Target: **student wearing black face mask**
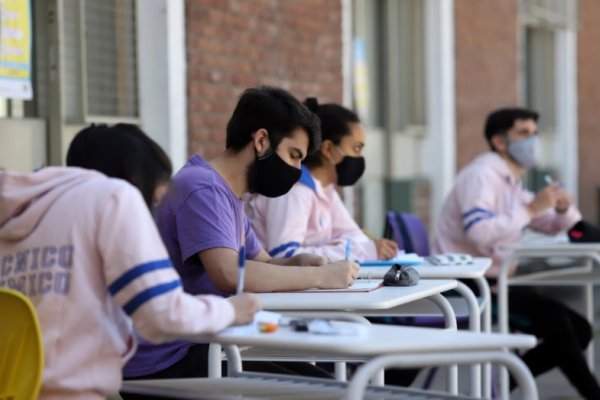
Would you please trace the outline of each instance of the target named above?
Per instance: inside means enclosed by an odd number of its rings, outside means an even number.
[[[286,193],[299,179],[301,162],[309,152],[318,147],[320,142],[320,125],[317,117],[289,93],[279,88],[261,87],[246,90],[240,98],[227,127],[226,151],[208,162],[199,155],[192,156],[187,163],[172,179],[168,190],[156,210],[157,224],[174,265],[181,276],[184,290],[192,294],[212,294],[225,297],[235,293],[238,282],[238,253],[244,245],[246,260],[244,287],[246,292],[267,292],[297,290],[312,288],[345,288],[356,279],[359,267],[355,262],[344,260],[328,264],[325,258],[309,254],[295,254],[290,257],[276,259],[270,256],[262,249],[244,213],[243,194],[257,193],[273,197]],[[124,369],[125,379],[167,378],[207,376],[208,345],[180,341],[158,346],[141,341],[137,352]],[[307,363],[278,363],[244,362],[244,370],[270,372],[293,372],[314,376],[325,376],[325,372]],[[137,397],[129,395],[123,397],[128,399]]]
[[[359,261],[393,258],[397,253],[397,246],[395,242],[385,239],[372,240],[367,237],[348,212],[338,194],[336,186],[352,186],[360,179],[365,169],[365,161],[362,154],[366,139],[365,131],[355,113],[337,104],[325,104],[319,105],[316,99],[310,98],[304,101],[308,108],[318,115],[321,121],[322,141],[319,151],[306,157],[302,166],[302,175],[298,183],[286,195],[276,198],[271,198],[255,195],[248,200],[249,215],[254,229],[261,243],[271,256],[277,257],[288,256],[298,253],[308,253],[323,256],[334,260],[346,258],[346,241],[350,241],[350,258]]]
[[[385,239],[371,240],[359,227],[345,207],[337,191],[337,186],[352,186],[360,179],[365,169],[365,161],[362,155],[366,140],[366,133],[355,113],[337,104],[325,104],[319,105],[316,99],[310,98],[304,101],[308,108],[320,117],[321,122],[322,142],[319,151],[308,156],[303,162],[301,180],[284,196],[273,198],[257,195],[251,196],[248,200],[248,213],[258,239],[272,257],[291,256],[298,253],[308,253],[325,257],[335,260],[345,258],[348,241],[351,260],[362,261],[393,258],[397,253],[397,246],[395,242]],[[385,381],[390,384],[405,385],[412,383],[418,371],[390,369],[386,371]]]

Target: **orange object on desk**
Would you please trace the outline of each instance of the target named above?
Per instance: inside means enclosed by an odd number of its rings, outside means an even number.
[[[259,323],[259,331],[263,333],[271,333],[277,331],[278,327],[278,324],[274,323],[262,322],[264,323]]]

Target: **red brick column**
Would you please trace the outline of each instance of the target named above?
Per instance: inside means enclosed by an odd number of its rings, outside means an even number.
[[[477,155],[488,148],[483,133],[484,119],[491,110],[506,106],[516,106],[518,98],[517,29],[518,0],[487,1],[455,0],[456,83],[457,137],[457,169],[461,168]]]

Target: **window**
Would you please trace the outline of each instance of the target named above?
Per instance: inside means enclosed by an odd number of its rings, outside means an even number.
[[[555,58],[554,32],[545,28],[525,27],[525,49],[524,100],[527,107],[540,112],[541,116],[539,123],[538,129],[545,133],[552,133],[555,129],[555,79],[554,56]]]
[[[523,72],[524,80],[522,89],[524,102],[526,106],[541,113],[539,124],[540,131],[549,134],[556,131],[556,114],[561,110],[556,110],[556,42],[556,34],[558,30],[573,29],[577,27],[578,0],[521,0],[521,16],[523,27]]]
[[[138,99],[135,0],[92,1],[88,0],[64,0],[62,35],[64,41],[63,52],[64,84],[63,89],[66,118],[69,123],[79,123],[114,118],[135,120],[138,116]]]
[[[382,128],[390,132],[399,132],[408,130],[415,126],[425,126],[424,16],[423,11],[423,2],[419,0],[354,0],[354,47],[359,59],[355,53],[355,62],[363,63],[366,69],[366,105],[362,116],[368,126]]]
[[[577,27],[578,4],[578,0],[521,0],[522,12],[521,14],[525,24],[530,26],[545,27],[553,29],[559,28],[568,29]]]
[[[566,167],[566,176],[562,178],[573,189],[578,175],[568,171],[576,171],[576,151],[568,145],[576,133],[569,121],[576,119],[576,109],[571,109],[572,104],[568,104],[569,94],[576,92],[576,77],[564,75],[569,67],[576,65],[573,48],[566,39],[565,33],[574,32],[577,28],[578,0],[521,0],[522,42],[522,100],[525,106],[541,113],[538,128],[540,132],[540,161],[537,167],[529,171],[525,180],[527,186],[534,190],[546,185],[542,177],[548,174],[558,177],[555,161],[559,153]]]

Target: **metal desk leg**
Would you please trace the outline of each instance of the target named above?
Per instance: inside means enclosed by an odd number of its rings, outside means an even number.
[[[483,276],[474,280],[477,285],[482,301],[481,306],[483,323],[482,324],[482,331],[487,333],[491,332],[491,294],[489,285],[487,281]],[[484,363],[483,368],[483,381],[482,386],[484,398],[491,398],[492,394],[492,372],[490,363]]]
[[[476,297],[473,292],[468,286],[459,281],[456,289],[458,293],[462,295],[466,301],[469,309],[469,329],[474,332],[480,332],[480,318],[481,320],[480,308]],[[470,367],[470,395],[477,398],[481,397],[481,364],[475,364]]]
[[[208,360],[208,378],[218,378],[222,377],[221,365],[222,363],[222,348],[221,344],[217,343],[210,343],[209,347]]]
[[[347,366],[346,362],[335,362],[334,367],[334,376],[336,381],[345,382],[347,381]]]
[[[439,293],[428,298],[440,308],[445,318],[446,328],[449,329],[456,330],[457,328],[456,316],[452,307],[448,300]],[[458,394],[458,365],[449,365],[447,372],[447,389],[449,393],[456,395]]]
[[[480,363],[485,360],[492,362],[499,363],[510,369],[519,385],[522,390],[523,399],[530,400],[538,400],[538,394],[534,379],[529,370],[522,360],[514,354],[502,351],[492,351],[488,352],[443,353],[423,354],[401,355],[390,355],[377,357],[364,364],[359,368],[348,386],[347,391],[346,400],[358,400],[363,398],[366,386],[371,376],[384,368],[395,367],[412,367],[432,365],[450,365],[458,362],[462,364]]]
[[[508,278],[507,276],[510,264],[514,261],[512,257],[507,257],[502,264],[497,283],[497,297],[498,319],[499,331],[504,334],[509,333],[508,320],[509,316],[508,307]],[[500,393],[501,399],[508,399],[509,395],[509,379],[507,370],[505,368],[499,367]],[[508,352],[508,348],[503,350]]]
[[[384,371],[385,370],[381,369],[379,371],[374,373],[371,379],[371,384],[375,386],[384,386],[384,382],[385,378]]]
[[[584,305],[585,317],[590,323],[593,329],[594,323],[594,311],[593,288],[593,284],[585,284],[583,293],[584,297]],[[590,342],[586,351],[586,356],[590,370],[593,372],[595,363],[594,356],[594,339],[593,336]]]
[[[240,374],[242,371],[242,365],[241,356],[238,347],[235,345],[225,345],[224,349],[227,359],[228,365],[228,369],[227,367],[229,377],[233,377]]]
[[[324,318],[336,320],[346,321],[370,325],[370,321],[363,316],[347,312],[329,312],[307,311],[305,312],[292,312],[287,316],[292,316],[306,318]],[[347,381],[347,366],[346,362],[335,362],[334,367],[334,376],[336,381],[345,382]],[[383,379],[382,384],[383,386]]]

